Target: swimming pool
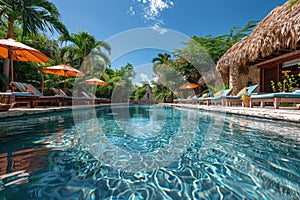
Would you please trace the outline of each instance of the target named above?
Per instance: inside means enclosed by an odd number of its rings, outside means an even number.
[[[300,199],[300,124],[229,115],[198,110],[143,105],[145,106],[113,107],[101,107],[94,110],[79,110],[75,112],[65,112],[25,117],[4,119],[0,123],[0,135],[7,135],[0,138],[0,197],[8,199]]]

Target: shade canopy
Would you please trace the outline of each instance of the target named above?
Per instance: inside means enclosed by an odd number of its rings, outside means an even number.
[[[99,79],[95,77],[94,78],[86,80],[85,83],[87,84],[94,85],[94,94],[96,94],[96,89],[97,85],[107,85],[107,83],[106,82]]]
[[[193,89],[199,87],[199,85],[194,83],[192,83],[188,82],[179,87],[179,89]]]
[[[8,39],[0,39],[0,58],[9,59],[8,65],[4,65],[4,74],[8,79],[9,75],[9,68],[11,68],[11,81],[14,81],[13,63],[11,60],[21,61],[28,62],[47,62],[51,59],[39,51],[22,43],[16,41],[10,38]]]
[[[39,51],[22,43],[16,41],[10,38],[8,39],[0,39],[0,57],[6,59],[10,59],[18,61],[33,62],[47,62],[51,59]]]
[[[50,74],[53,74],[59,76],[73,77],[76,76],[84,76],[84,73],[70,66],[62,64],[62,65],[53,66],[49,67],[46,67],[42,69],[42,72]]]
[[[60,65],[54,66],[43,68],[42,71],[44,73],[53,74],[59,76],[64,76],[64,92],[66,92],[66,77],[71,77],[82,76],[86,75],[84,73],[72,67],[67,65],[62,64]]]
[[[86,84],[95,85],[106,85],[108,84],[104,81],[94,77],[95,78],[90,79],[85,81]]]

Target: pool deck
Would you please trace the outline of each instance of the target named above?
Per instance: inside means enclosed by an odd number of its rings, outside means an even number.
[[[277,120],[281,120],[300,123],[300,109],[294,108],[286,108],[274,109],[273,107],[269,107],[259,108],[261,107],[248,108],[239,106],[233,107],[216,106],[212,105],[208,106],[204,105],[190,104],[162,104],[164,105],[174,107],[179,107],[183,108],[196,109],[208,111],[233,114],[238,115],[249,116]],[[42,107],[36,108],[24,108],[26,107],[13,108],[6,112],[0,112],[0,119],[9,117],[13,117],[33,115],[46,113],[57,112],[69,111],[75,109],[87,109],[87,108],[91,109],[95,107],[110,106],[109,104],[99,104],[95,105],[89,105],[58,107],[50,107],[46,108]]]
[[[228,113],[238,115],[248,116],[262,118],[266,119],[281,120],[300,123],[300,109],[299,109],[295,107],[288,107],[276,109],[275,110],[273,106],[267,106],[263,108],[259,107],[253,107],[253,108],[237,106],[231,106],[229,107],[212,105],[208,106],[204,105],[190,104],[167,104],[170,106],[174,107],[178,107],[194,109],[224,113]]]
[[[95,105],[81,105],[71,106],[53,107],[38,107],[34,108],[18,107],[12,108],[10,109],[6,112],[0,112],[0,119],[10,117],[17,117],[24,116],[41,114],[57,112],[70,111],[74,109],[90,109],[92,108],[106,105],[107,106],[108,104],[99,104]]]

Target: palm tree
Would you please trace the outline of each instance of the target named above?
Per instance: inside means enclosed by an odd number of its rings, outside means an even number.
[[[68,32],[66,28],[60,20],[60,15],[57,9],[53,3],[46,0],[0,0],[0,15],[2,20],[7,21],[8,25],[7,38],[14,38],[14,25],[17,24],[21,25],[23,31],[21,36],[24,36],[30,33],[34,33],[35,34],[39,32],[50,31],[52,34],[55,30],[65,35],[68,35]]]
[[[166,62],[167,60],[168,62],[171,56],[169,55],[171,54],[165,53],[165,54],[159,53],[158,56],[152,59],[152,63],[162,64]]]
[[[14,38],[14,26],[17,24],[22,27],[22,37],[31,33],[35,34],[39,32],[43,32],[50,31],[52,34],[55,30],[65,35],[68,35],[68,32],[66,28],[60,20],[60,16],[58,11],[54,4],[46,0],[0,0],[0,19],[3,24],[7,23],[7,38]],[[7,80],[9,76],[9,63],[7,59],[3,68],[3,73]],[[8,85],[8,81],[3,88],[7,89]]]
[[[83,31],[80,31],[76,34],[70,34],[72,35],[66,37],[62,36],[60,39],[61,41],[70,42],[73,44],[66,46],[62,49],[62,52],[67,60],[69,60],[69,63],[76,63],[82,65],[82,71],[87,74],[91,74],[95,69],[95,66],[89,65],[88,64],[88,55],[90,55],[89,59],[90,58],[96,59],[96,62],[100,65],[105,68],[110,66],[110,60],[108,56],[103,52],[102,48],[105,49],[110,55],[111,48],[109,44],[103,41],[97,41],[95,37],[87,32]]]
[[[167,53],[161,54],[163,53],[159,53],[158,56],[152,59],[153,67],[154,74],[155,73],[157,74],[162,64],[163,64],[170,60],[171,56],[171,55]]]

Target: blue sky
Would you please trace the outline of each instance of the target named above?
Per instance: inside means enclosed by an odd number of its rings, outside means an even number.
[[[277,6],[284,4],[286,0],[217,0],[213,1],[205,0],[104,0],[51,0],[57,7],[60,12],[62,21],[71,33],[75,33],[79,30],[88,32],[93,35],[99,40],[111,41],[113,37],[120,39],[124,32],[136,33],[133,29],[156,26],[161,30],[168,29],[176,31],[175,35],[196,36],[204,36],[210,34],[214,36],[221,35],[229,33],[230,29],[235,26],[244,27],[250,20],[261,20],[273,9]],[[117,68],[129,62],[138,68],[142,65],[145,72],[151,73],[144,65],[151,63],[151,59],[156,56],[158,52],[168,52],[165,43],[161,48],[142,46],[142,48],[129,50],[120,55],[113,60],[112,67]],[[148,41],[154,37],[132,34],[135,36],[127,43],[136,43],[134,37],[141,37]],[[113,50],[117,48],[123,49],[119,46],[112,46]],[[121,45],[129,45],[125,43]]]

